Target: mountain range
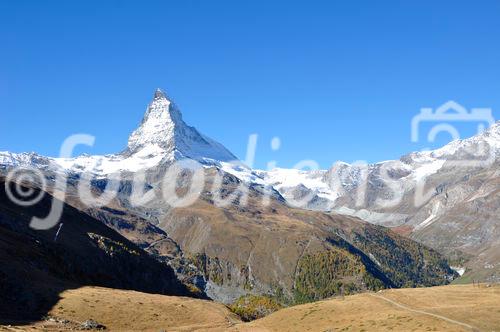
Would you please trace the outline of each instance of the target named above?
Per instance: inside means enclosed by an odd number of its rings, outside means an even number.
[[[157,89],[140,125],[131,135],[125,150],[113,155],[67,158],[51,158],[32,153],[17,154],[0,151],[0,174],[7,176],[12,169],[30,167],[41,171],[48,184],[47,196],[58,192],[53,179],[63,173],[69,182],[64,200],[71,208],[103,224],[175,271],[178,279],[214,299],[228,304],[247,294],[269,294],[287,303],[307,302],[335,295],[390,288],[442,285],[459,278],[500,281],[499,230],[499,171],[500,123],[495,124],[485,132],[469,139],[453,142],[439,150],[412,153],[398,160],[369,165],[354,165],[338,162],[329,170],[305,171],[289,169],[255,170],[245,165],[221,144],[205,136],[184,122],[179,109],[165,93]],[[103,206],[88,206],[78,196],[79,182],[85,177],[91,177],[91,192],[96,195],[102,194],[118,173],[120,178],[116,196]],[[176,185],[173,192],[182,197],[200,169],[204,174],[204,184],[191,204],[184,206],[174,205],[170,197],[160,194],[166,183]],[[132,200],[137,174],[143,174],[141,185],[146,193],[156,193],[155,198],[136,205]],[[170,171],[175,163],[192,160],[197,166],[172,175]],[[453,161],[463,159],[481,161],[481,167],[458,165]],[[422,182],[426,198],[416,206],[414,198]],[[484,155],[476,155],[473,148],[479,146],[492,157],[484,163]]]

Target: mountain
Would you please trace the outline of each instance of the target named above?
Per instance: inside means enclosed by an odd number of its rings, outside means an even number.
[[[102,176],[122,172],[134,172],[178,160],[186,159],[192,159],[205,164],[217,162],[228,162],[238,160],[235,156],[219,143],[198,132],[195,128],[186,125],[178,108],[161,90],[157,89],[151,102],[139,127],[130,135],[127,148],[122,153],[103,156],[90,156],[86,155],[75,158],[48,158],[32,153],[15,154],[7,152],[0,152],[0,164],[4,168],[8,166],[33,165],[39,168],[51,168],[62,171],[73,171],[77,173],[85,172]]]
[[[500,281],[500,244],[497,239],[500,234],[500,195],[498,190],[500,181],[500,121],[484,132],[468,139],[454,141],[438,150],[411,153],[396,160],[368,165],[337,163],[329,170],[312,172],[280,169],[260,173],[261,177],[275,188],[294,206],[320,211],[329,211],[358,217],[372,223],[391,227],[396,231],[448,255],[466,272],[465,278],[492,282]],[[415,201],[415,197],[422,197],[420,202]]]
[[[132,205],[125,185],[116,200],[102,208],[87,208],[74,200],[73,190],[69,189],[70,204],[97,218],[141,246],[160,260],[168,262],[180,274],[180,278],[189,280],[212,298],[220,302],[229,303],[246,294],[270,294],[289,302],[309,301],[339,294],[348,294],[366,290],[393,287],[435,285],[448,283],[456,276],[443,258],[436,252],[380,226],[372,225],[356,218],[290,208],[279,194],[271,195],[269,206],[262,207],[263,187],[253,185],[247,188],[249,192],[246,205],[238,204],[239,195],[229,204],[223,207],[216,205],[216,196],[231,195],[238,192],[244,182],[213,165],[205,168],[206,188],[211,188],[220,174],[224,185],[216,192],[207,190],[191,205],[184,207],[172,207],[161,197],[139,207]],[[158,188],[166,170],[160,167],[147,171],[148,186]],[[182,183],[189,181],[189,173],[177,179]],[[142,225],[146,219],[149,224],[148,231],[144,233]],[[98,194],[100,185],[94,187]]]
[[[176,277],[171,268],[157,261],[140,248],[99,221],[72,207],[64,205],[63,214],[57,227],[44,231],[37,231],[30,228],[29,223],[32,216],[44,217],[49,212],[53,197],[42,192],[42,199],[35,205],[24,207],[14,203],[7,196],[6,187],[12,191],[16,184],[7,182],[0,177],[0,245],[0,255],[2,263],[0,267],[0,324],[13,322],[19,320],[38,320],[47,313],[59,299],[59,294],[68,289],[72,289],[87,285],[133,290],[151,293],[182,296],[193,296],[190,292]],[[32,195],[18,198],[23,201],[39,195],[39,190],[24,185],[23,192]]]
[[[236,161],[236,157],[219,144],[185,124],[179,110],[163,92],[157,90],[138,129],[130,136],[127,148],[119,154],[100,156],[83,156],[65,159],[44,157],[34,154],[0,153],[0,172],[7,173],[18,166],[29,166],[41,170],[48,184],[47,191],[53,193],[58,191],[54,183],[57,174],[64,173],[68,180],[65,202],[77,210],[97,219],[149,253],[159,261],[168,263],[182,279],[188,281],[214,299],[228,303],[245,294],[270,294],[285,302],[305,302],[332,296],[390,287],[414,287],[446,284],[458,276],[438,252],[383,227],[365,222],[356,217],[321,211],[293,207],[286,188],[293,188],[297,195],[306,195],[312,185],[320,185],[322,191],[314,195],[318,209],[325,200],[335,197],[324,182],[328,171],[309,172],[275,170],[270,172],[253,170]],[[81,180],[91,175],[91,190],[93,195],[101,195],[116,173],[122,174],[116,195],[103,206],[90,206],[82,201],[78,191]],[[194,200],[185,206],[175,204],[175,197],[188,193],[190,184],[199,170],[204,176],[203,188],[198,188]],[[144,172],[143,199],[153,195],[155,199],[146,199],[138,206],[133,200],[134,177],[139,171]],[[199,168],[187,169],[177,174],[169,173],[176,160],[196,160]],[[165,185],[175,188],[169,195],[162,195]]]
[[[152,153],[160,151],[166,155],[169,159],[179,160],[185,158],[193,159],[202,162],[208,159],[220,161],[229,161],[238,160],[235,156],[219,143],[199,133],[195,128],[187,126],[183,120],[181,113],[175,104],[159,89],[155,93],[152,103],[150,104],[139,128],[134,131],[129,138],[128,144],[127,155],[132,155],[146,149]]]
[[[453,172],[460,171],[468,173],[482,172],[486,169],[495,169],[500,153],[500,121],[485,132],[469,139],[455,141],[438,150],[411,153],[398,160],[386,161],[374,164],[349,164],[342,162],[337,162],[330,170],[310,171],[303,171],[280,169],[260,173],[261,177],[267,182],[277,188],[283,196],[288,197],[290,202],[297,202],[298,207],[328,211],[332,210],[356,215],[371,222],[391,226],[399,226],[405,223],[407,218],[415,211],[410,207],[398,206],[392,209],[384,205],[384,201],[413,191],[419,183],[428,180],[447,169]],[[307,193],[309,199],[297,199],[299,193]],[[460,160],[472,160],[470,164],[460,163]],[[379,213],[379,211],[390,211],[394,213]],[[361,190],[366,186],[365,194]],[[359,199],[360,192],[364,195]],[[384,175],[387,179],[384,183]]]

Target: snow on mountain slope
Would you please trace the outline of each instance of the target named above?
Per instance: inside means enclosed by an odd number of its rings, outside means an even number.
[[[275,169],[267,172],[260,172],[261,177],[270,185],[274,186],[284,197],[290,196],[290,192],[301,186],[308,189],[333,203],[340,199],[340,204],[334,204],[337,208],[342,207],[347,209],[337,211],[349,211],[353,213],[358,210],[342,201],[342,197],[353,193],[363,185],[375,187],[380,187],[381,179],[385,172],[397,183],[403,193],[412,190],[416,184],[426,180],[437,173],[448,164],[453,167],[453,161],[468,160],[470,165],[466,163],[461,167],[469,167],[473,169],[479,169],[490,166],[498,157],[500,153],[500,122],[497,122],[485,132],[467,139],[454,141],[439,149],[430,151],[415,152],[402,157],[401,160],[395,160],[366,165],[338,162],[328,171],[316,171],[312,172],[306,171]],[[325,204],[323,210],[329,210],[333,204]],[[302,208],[308,208],[307,204]]]
[[[152,144],[143,147],[143,148],[135,153],[128,156],[120,155],[90,156],[82,156],[75,158],[53,158],[52,161],[63,169],[75,172],[88,172],[94,174],[103,176],[116,173],[125,172],[135,172],[154,167],[160,164],[163,160],[168,159],[168,155],[166,151],[161,148],[158,145]]]
[[[149,106],[143,120],[138,129],[133,132],[129,138],[128,147],[126,154],[133,154],[142,149],[150,145],[154,145],[159,147],[165,151],[169,158],[178,160],[184,158],[188,158],[203,162],[209,159],[226,162],[239,159],[219,143],[201,134],[194,128],[186,125],[178,108],[159,88],[155,93],[153,101]]]
[[[338,193],[334,190],[324,181],[324,177],[327,172],[323,170],[315,171],[305,171],[294,169],[287,169],[277,168],[270,171],[261,171],[260,174],[267,184],[273,187],[277,190],[283,192],[288,188],[293,188],[299,186],[303,186],[312,191],[313,194],[321,198],[324,198],[333,201],[338,197]]]
[[[44,157],[32,152],[30,153],[22,153],[18,154],[4,151],[5,152],[0,152],[0,168],[18,167],[23,166],[32,166],[36,168],[45,168],[49,166],[51,158]]]
[[[238,161],[234,161],[232,162],[217,162],[211,165],[217,167],[223,171],[232,175],[238,178],[242,181],[246,183],[256,184],[261,185],[269,185],[262,176],[260,172],[252,169],[243,163]]]
[[[32,153],[17,154],[6,152],[0,152],[0,168],[27,167],[33,167],[36,169],[50,169],[56,171],[79,173],[85,172],[100,177],[105,177],[111,174],[123,172],[135,172],[154,167],[160,164],[162,160],[166,158],[166,153],[162,150],[156,150],[155,153],[150,153],[155,148],[151,146],[127,157],[120,155],[115,155],[93,156],[84,155],[74,158],[57,158],[45,157]]]

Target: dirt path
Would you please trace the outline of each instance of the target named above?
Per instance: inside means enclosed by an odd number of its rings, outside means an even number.
[[[403,304],[397,302],[393,300],[387,298],[381,295],[369,294],[369,295],[373,297],[378,298],[392,304],[393,305],[405,310],[415,313],[426,315],[443,320],[450,323],[456,324],[469,329],[472,331],[479,331],[479,329],[468,324],[440,315],[421,310],[415,309],[414,309]]]

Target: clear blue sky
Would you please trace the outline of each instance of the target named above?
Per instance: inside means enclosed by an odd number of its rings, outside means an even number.
[[[63,139],[74,133],[87,133],[97,136],[96,146],[84,152],[95,154],[118,152],[125,147],[128,135],[137,126],[156,87],[164,88],[180,106],[187,122],[222,143],[240,157],[244,157],[248,134],[260,133],[256,167],[264,167],[267,160],[277,160],[279,166],[292,166],[301,159],[315,159],[325,168],[337,160],[351,161],[360,160],[377,161],[395,158],[424,146],[410,142],[410,119],[423,107],[436,107],[448,100],[455,100],[467,107],[491,107],[498,118],[500,107],[500,1],[273,1],[124,1],[18,1],[0,1],[0,149],[18,152],[29,151],[55,156]],[[280,151],[271,151],[270,140],[276,136],[282,139]],[[444,143],[448,138],[443,136],[437,144]]]

